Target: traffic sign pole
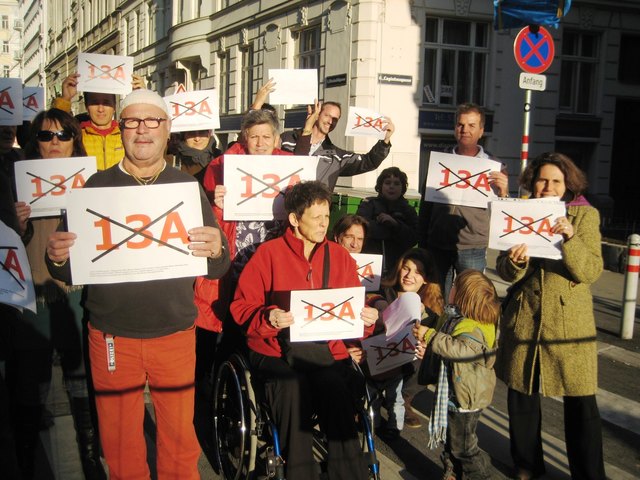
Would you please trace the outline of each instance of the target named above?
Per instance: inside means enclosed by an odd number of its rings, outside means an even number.
[[[525,92],[524,114],[523,129],[522,141],[521,156],[521,174],[526,169],[528,160],[529,146],[530,120],[531,107],[532,95],[532,91],[528,89]]]
[[[521,152],[520,158],[521,162],[520,169],[522,174],[527,167],[529,150],[530,115],[531,109],[532,91],[528,89],[525,92],[525,100],[523,112],[523,130]],[[520,186],[519,195],[522,199],[526,194]]]

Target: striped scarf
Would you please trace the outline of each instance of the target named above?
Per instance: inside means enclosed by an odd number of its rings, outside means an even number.
[[[428,428],[429,437],[428,444],[428,449],[435,449],[440,443],[444,444],[446,442],[447,422],[448,404],[449,400],[448,363],[441,358],[439,374],[435,394],[435,399],[429,421]],[[453,305],[447,305],[444,310],[448,317],[440,330],[441,333],[450,335],[459,321],[463,318],[460,313],[457,307]]]

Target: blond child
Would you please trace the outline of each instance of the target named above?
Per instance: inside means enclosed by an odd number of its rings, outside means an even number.
[[[475,270],[466,270],[456,277],[445,312],[440,318],[436,329],[418,325],[414,326],[414,334],[419,341],[419,353],[423,353],[427,346],[431,343],[433,353],[440,356],[442,360],[436,392],[436,400],[429,424],[430,441],[429,445],[432,449],[440,442],[444,443],[443,461],[445,469],[443,480],[450,480],[463,477],[468,480],[484,480],[490,478],[488,457],[479,449],[476,429],[482,410],[490,405],[496,381],[494,369],[497,328],[500,315],[500,303],[494,286],[484,274]]]

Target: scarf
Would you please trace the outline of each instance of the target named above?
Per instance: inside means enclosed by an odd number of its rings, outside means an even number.
[[[447,420],[449,396],[448,367],[444,359],[441,359],[439,375],[435,395],[435,399],[429,421],[428,428],[429,437],[428,444],[428,449],[435,449],[440,443],[444,444],[446,442]],[[451,335],[459,321],[463,319],[456,305],[446,305],[444,311],[447,317],[443,325],[439,331],[445,334]]]
[[[214,137],[212,135],[207,145],[202,151],[188,146],[185,141],[179,142],[176,148],[176,154],[185,165],[192,165],[197,164],[203,167],[206,167],[212,159],[216,157],[216,142]]]

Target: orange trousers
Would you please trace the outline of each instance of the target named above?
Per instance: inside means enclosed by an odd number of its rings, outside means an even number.
[[[143,424],[145,412],[143,393],[147,380],[150,389],[156,420],[157,475],[159,480],[178,479],[200,479],[197,463],[201,452],[193,424],[194,407],[195,328],[152,339],[136,339],[121,337],[112,337],[115,350],[115,370],[109,371],[108,364],[106,335],[89,325],[89,349],[93,382],[95,389],[101,442],[111,480],[134,480],[150,478]]]

